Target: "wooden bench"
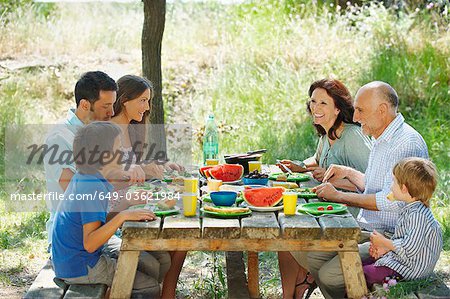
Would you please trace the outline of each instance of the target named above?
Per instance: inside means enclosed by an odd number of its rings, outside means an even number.
[[[68,285],[60,280],[55,280],[59,283],[57,285],[54,280],[55,274],[52,268],[51,260],[47,262],[41,270],[26,294],[25,294],[24,298],[46,298],[44,299],[51,298],[104,298],[108,286],[102,284],[80,285]]]

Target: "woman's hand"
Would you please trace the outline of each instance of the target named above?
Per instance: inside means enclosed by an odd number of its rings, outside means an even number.
[[[124,175],[128,177],[129,177],[129,182],[133,184],[137,183],[141,183],[145,181],[145,173],[143,169],[138,165],[132,164],[134,165],[131,165],[129,170],[124,172]]]
[[[326,171],[326,169],[324,168],[312,166],[313,167],[308,167],[307,169],[312,172],[313,178],[321,182],[323,181],[324,175]]]
[[[290,160],[281,160],[280,163],[276,164],[283,172],[287,172],[284,167],[281,166],[281,164],[282,164],[288,168],[293,172],[303,172],[308,171],[307,169],[300,166],[296,164],[295,164]]]
[[[145,173],[146,176],[153,178],[160,179],[162,180],[164,175],[164,166],[156,163],[154,162],[152,162],[152,163],[144,165],[143,166]]]
[[[152,221],[156,219],[156,218],[155,214],[151,211],[147,209],[138,209],[136,210],[125,210],[119,213],[119,215],[124,218],[122,219],[125,221]]]
[[[184,167],[176,163],[172,162],[166,162],[168,163],[164,164],[164,168],[167,170],[174,170],[180,173],[181,171],[182,173],[185,169]]]

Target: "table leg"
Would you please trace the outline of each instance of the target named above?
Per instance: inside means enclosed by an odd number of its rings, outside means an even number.
[[[360,256],[358,250],[353,252],[339,252],[340,260],[345,282],[347,294],[349,298],[360,298],[368,293],[366,282],[362,268],[362,264]]]
[[[120,251],[119,257],[117,266],[112,285],[111,291],[110,298],[117,299],[130,298],[137,267],[140,251]]]
[[[260,298],[259,285],[259,269],[258,252],[249,251],[248,254],[248,286],[250,298]]]

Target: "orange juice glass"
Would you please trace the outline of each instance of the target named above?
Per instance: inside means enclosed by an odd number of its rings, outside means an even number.
[[[218,165],[219,163],[219,159],[206,159],[206,164],[207,166],[211,165],[209,166]]]
[[[183,212],[184,216],[191,217],[196,215],[197,203],[197,195],[193,193],[184,193],[182,194],[183,206]]]
[[[198,178],[192,177],[190,178],[184,178],[184,192],[186,193],[190,193],[197,194],[198,192],[198,187],[199,183]]]
[[[297,199],[297,193],[295,192],[284,192],[283,195],[284,215],[295,215],[296,211]]]
[[[252,171],[256,170],[260,173],[261,173],[262,167],[262,162],[260,161],[249,161],[248,163],[249,169],[250,174]]]

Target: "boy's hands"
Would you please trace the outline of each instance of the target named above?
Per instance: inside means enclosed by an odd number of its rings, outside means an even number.
[[[388,252],[390,251],[383,247],[378,247],[372,244],[371,242],[369,249],[369,253],[372,258],[377,259],[378,259],[384,255]]]
[[[139,209],[135,210],[125,210],[119,213],[123,218],[124,221],[152,221],[156,219],[156,215],[151,211],[147,209]]]
[[[375,230],[372,231],[370,238],[372,244],[378,247],[385,247],[385,243],[390,239],[388,239],[381,234]]]
[[[383,236],[383,235],[375,230],[371,233],[370,239],[371,243],[369,250],[369,254],[374,258],[377,259],[379,258],[388,252],[392,250],[391,248],[392,246],[392,241]]]

